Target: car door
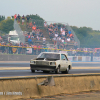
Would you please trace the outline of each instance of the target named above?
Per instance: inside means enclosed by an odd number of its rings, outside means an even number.
[[[63,71],[67,68],[68,64],[68,61],[65,55],[66,54],[61,54],[61,71]]]

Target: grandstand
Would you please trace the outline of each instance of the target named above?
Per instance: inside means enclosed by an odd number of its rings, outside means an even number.
[[[75,33],[69,25],[65,23],[60,23],[61,27],[60,28],[68,30],[68,33],[70,30],[73,36],[73,38],[69,41],[65,40],[69,37],[65,36],[63,36],[61,35],[61,31],[59,28],[57,31],[58,36],[61,36],[61,40],[60,43],[62,44],[59,44],[59,42],[57,40],[58,37],[57,36],[55,41],[55,36],[56,32],[55,34],[55,29],[52,28],[57,27],[58,29],[59,23],[56,22],[44,22],[43,20],[37,20],[31,19],[28,24],[26,22],[24,25],[16,23],[16,21],[14,21],[14,29],[19,33],[19,37],[22,42],[27,44],[28,43],[28,39],[31,38],[32,42],[31,43],[43,45],[43,38],[46,38],[45,44],[50,45],[59,49],[63,48],[64,49],[68,49],[76,47],[74,46],[77,45],[77,47],[80,47],[80,42]],[[34,25],[35,22],[36,30],[32,28]],[[49,32],[50,34],[50,31],[53,35],[51,38],[50,36]],[[51,23],[53,24],[51,25],[55,27],[50,27]],[[46,23],[47,26],[44,26],[44,23]],[[49,30],[53,30],[52,32]],[[42,36],[40,34],[41,32]],[[37,32],[39,31],[40,33]],[[61,45],[60,47],[58,46]],[[22,34],[24,33],[24,35]],[[25,39],[24,37],[25,35]],[[64,43],[63,41],[64,39]],[[23,30],[23,33],[22,32]]]

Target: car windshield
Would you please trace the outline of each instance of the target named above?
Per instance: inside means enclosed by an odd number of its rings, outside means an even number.
[[[60,54],[48,53],[42,53],[36,58],[42,58],[51,59],[55,59],[60,60]]]

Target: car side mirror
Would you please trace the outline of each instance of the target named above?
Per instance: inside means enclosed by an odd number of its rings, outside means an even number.
[[[65,59],[66,58],[62,59],[65,60]]]

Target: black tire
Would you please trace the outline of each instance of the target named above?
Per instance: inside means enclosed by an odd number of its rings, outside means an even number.
[[[35,71],[36,70],[32,70],[31,68],[31,72],[34,73]]]
[[[69,66],[66,70],[67,71],[62,71],[63,74],[68,74],[69,70]]]
[[[55,70],[56,74],[59,74],[60,70],[59,66],[56,71]]]
[[[51,71],[43,71],[43,73],[49,73]]]
[[[65,72],[67,75],[69,71],[69,67],[68,67]]]

